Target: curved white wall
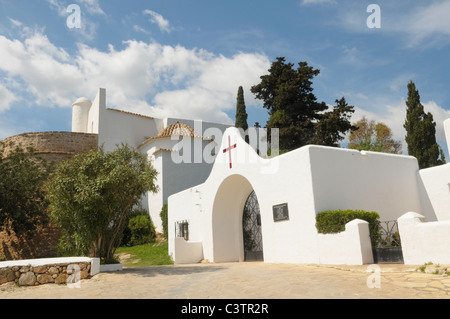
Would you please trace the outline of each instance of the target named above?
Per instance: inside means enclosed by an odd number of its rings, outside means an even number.
[[[90,101],[86,100],[77,100],[72,106],[72,132],[87,133],[88,131],[88,121],[89,111],[92,104]]]

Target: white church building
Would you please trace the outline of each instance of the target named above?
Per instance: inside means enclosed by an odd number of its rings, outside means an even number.
[[[106,90],[100,88],[93,102],[81,97],[72,106],[72,132],[98,133],[98,145],[109,151],[124,142],[148,155],[159,173],[157,182],[160,190],[157,194],[148,194],[143,203],[158,230],[162,228],[159,214],[163,205],[168,203],[169,252],[175,263],[196,263],[202,260],[213,262],[239,262],[249,260],[260,260],[273,263],[368,264],[375,262],[367,223],[361,220],[353,220],[346,225],[345,231],[334,234],[319,234],[316,228],[316,214],[326,210],[354,210],[377,211],[381,221],[395,221],[398,225],[404,264],[421,264],[428,262],[450,265],[450,164],[420,170],[415,157],[310,145],[272,158],[262,157],[245,141],[241,131],[229,125],[174,118],[155,118],[113,109],[106,107]],[[448,145],[450,145],[450,119],[444,122]]]
[[[209,175],[214,161],[214,149],[217,145],[214,141],[213,136],[221,135],[230,125],[175,118],[156,118],[128,112],[107,107],[106,98],[106,90],[101,88],[92,102],[86,98],[79,98],[72,105],[72,132],[98,134],[98,146],[103,147],[105,151],[111,151],[122,143],[127,144],[147,155],[158,172],[157,181],[159,192],[155,194],[149,193],[142,202],[142,207],[148,210],[157,230],[162,231],[161,219],[159,215],[163,205],[167,203],[168,196],[196,185],[205,181]],[[194,158],[194,154],[205,154],[199,158]],[[185,160],[186,156],[193,159],[191,161]],[[204,137],[204,133],[209,135]]]

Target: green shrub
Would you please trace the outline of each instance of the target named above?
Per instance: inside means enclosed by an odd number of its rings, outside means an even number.
[[[163,230],[163,234],[166,239],[168,239],[168,205],[166,204],[164,204],[161,210],[160,215],[162,223]]]
[[[132,211],[129,216],[126,217],[125,224],[126,225],[124,229],[122,234],[120,246],[125,246],[129,247],[132,246],[131,241],[131,235],[132,237],[131,231],[129,227],[129,220],[139,215],[147,215],[149,214],[147,210],[142,207],[143,206],[137,205]]]
[[[131,246],[140,245],[148,243],[155,241],[156,237],[155,227],[148,214],[143,215],[138,215],[134,217],[129,219],[128,227],[130,231],[131,236],[130,243]]]
[[[341,232],[345,230],[345,224],[355,219],[359,219],[367,221],[369,224],[369,228],[371,233],[372,245],[374,247],[376,247],[379,240],[380,240],[379,227],[379,221],[380,215],[376,212],[369,212],[361,210],[337,210],[333,211],[322,211],[316,215],[316,227],[319,233],[327,234],[328,233],[336,233]]]

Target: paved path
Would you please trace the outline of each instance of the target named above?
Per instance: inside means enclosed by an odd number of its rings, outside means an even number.
[[[0,299],[8,298],[19,299],[102,299],[106,298],[133,299],[140,298],[155,299],[274,299],[343,298],[347,299],[360,298],[381,298],[385,299],[406,298],[450,298],[450,277],[416,272],[417,266],[393,265],[378,265],[380,272],[371,273],[367,272],[368,266],[336,266],[285,264],[273,264],[254,262],[241,263],[205,264],[127,268],[120,272],[110,273],[101,273],[90,279],[80,281],[80,288],[72,288],[51,284],[33,287],[17,287],[13,284],[0,285]]]

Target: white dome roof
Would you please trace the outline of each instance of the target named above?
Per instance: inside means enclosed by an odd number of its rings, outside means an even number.
[[[72,106],[77,105],[83,104],[87,104],[91,105],[93,103],[90,100],[84,97],[81,97],[77,99],[72,105]]]

